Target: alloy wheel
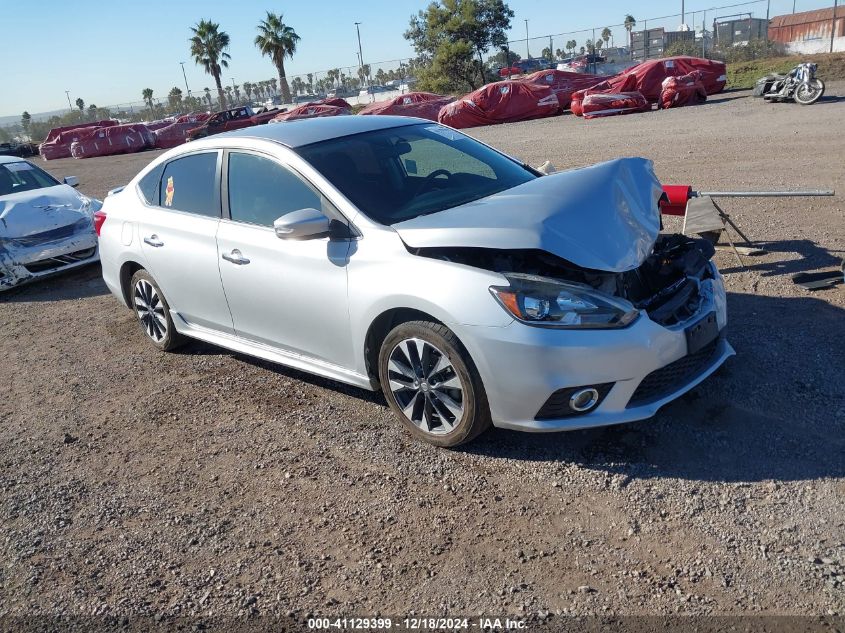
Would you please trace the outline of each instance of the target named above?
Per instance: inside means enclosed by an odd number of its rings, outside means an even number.
[[[164,305],[155,287],[148,280],[140,279],[136,284],[134,290],[134,302],[136,313],[145,331],[150,338],[157,343],[161,342],[167,335],[168,329]]]
[[[464,387],[449,358],[433,344],[418,338],[410,338],[400,341],[390,354],[388,364],[389,387],[396,402],[408,420],[424,432],[438,435],[449,433],[461,422],[464,412]]]

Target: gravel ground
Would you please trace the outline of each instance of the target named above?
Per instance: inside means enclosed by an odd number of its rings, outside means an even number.
[[[20,289],[0,298],[0,382],[6,389],[0,408],[0,616],[146,617],[285,615],[501,615],[762,614],[839,615],[845,613],[845,318],[845,286],[809,293],[792,285],[791,272],[833,269],[845,252],[842,197],[804,200],[768,199],[725,203],[737,223],[770,251],[741,269],[728,251],[717,254],[729,291],[729,337],[739,353],[714,377],[648,421],[598,430],[539,436],[494,430],[462,450],[441,450],[413,441],[399,428],[381,397],[196,342],[174,354],[160,354],[145,342],[131,314],[108,295],[96,267]],[[698,189],[834,188],[845,193],[845,84],[831,84],[826,100],[809,108],[751,100],[746,93],[726,93],[699,107],[590,121],[568,116],[470,131],[476,137],[537,165],[548,159],[560,169],[630,154],[652,158],[663,182],[690,182]],[[100,197],[132,176],[156,154],[46,163],[54,175],[80,175],[82,192]]]

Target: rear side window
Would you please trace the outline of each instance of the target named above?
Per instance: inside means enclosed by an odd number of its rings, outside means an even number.
[[[194,154],[170,162],[165,166],[160,182],[160,207],[212,217],[219,217],[219,209],[216,192],[216,181],[217,151],[208,153]]]
[[[271,227],[276,219],[286,214],[300,209],[311,208],[324,211],[326,205],[319,194],[295,174],[275,161],[251,154],[231,152],[229,156],[228,181],[229,211],[231,219],[235,221]]]
[[[149,205],[158,206],[160,203],[160,185],[162,173],[164,169],[164,164],[160,164],[141,179],[138,184],[138,188],[144,201]]]

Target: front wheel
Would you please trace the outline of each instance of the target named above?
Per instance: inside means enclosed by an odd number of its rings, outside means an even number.
[[[160,288],[151,275],[145,269],[140,269],[133,276],[131,280],[131,297],[133,310],[144,333],[150,342],[158,349],[162,351],[169,351],[184,343],[184,337],[177,332],[170,314],[169,306]]]
[[[469,355],[454,333],[444,325],[425,321],[415,321],[401,324],[390,332],[382,345],[379,356],[379,379],[387,401],[404,426],[417,438],[439,447],[453,447],[472,440],[491,425],[489,407],[481,379]]]
[[[823,81],[819,79],[814,79],[808,83],[801,83],[796,89],[794,97],[796,102],[802,105],[810,105],[818,101],[824,93],[825,89],[825,85]]]

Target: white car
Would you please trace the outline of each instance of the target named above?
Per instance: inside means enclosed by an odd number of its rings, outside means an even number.
[[[98,218],[104,280],[118,300],[133,310],[147,339],[160,350],[171,350],[187,336],[368,389],[381,389],[402,423],[413,435],[439,446],[453,446],[471,439],[491,425],[528,431],[553,431],[613,424],[646,418],[706,378],[734,352],[723,335],[727,317],[725,292],[709,243],[677,235],[661,235],[658,202],[663,193],[648,160],[624,159],[547,176],[451,128],[417,118],[372,116],[312,119],[221,134],[181,146],[158,157],[119,192],[107,197]]]
[[[18,285],[98,261],[98,244],[93,222],[93,214],[102,204],[77,192],[78,179],[67,176],[62,183],[29,161],[17,157],[0,156],[0,291],[7,290]]]

